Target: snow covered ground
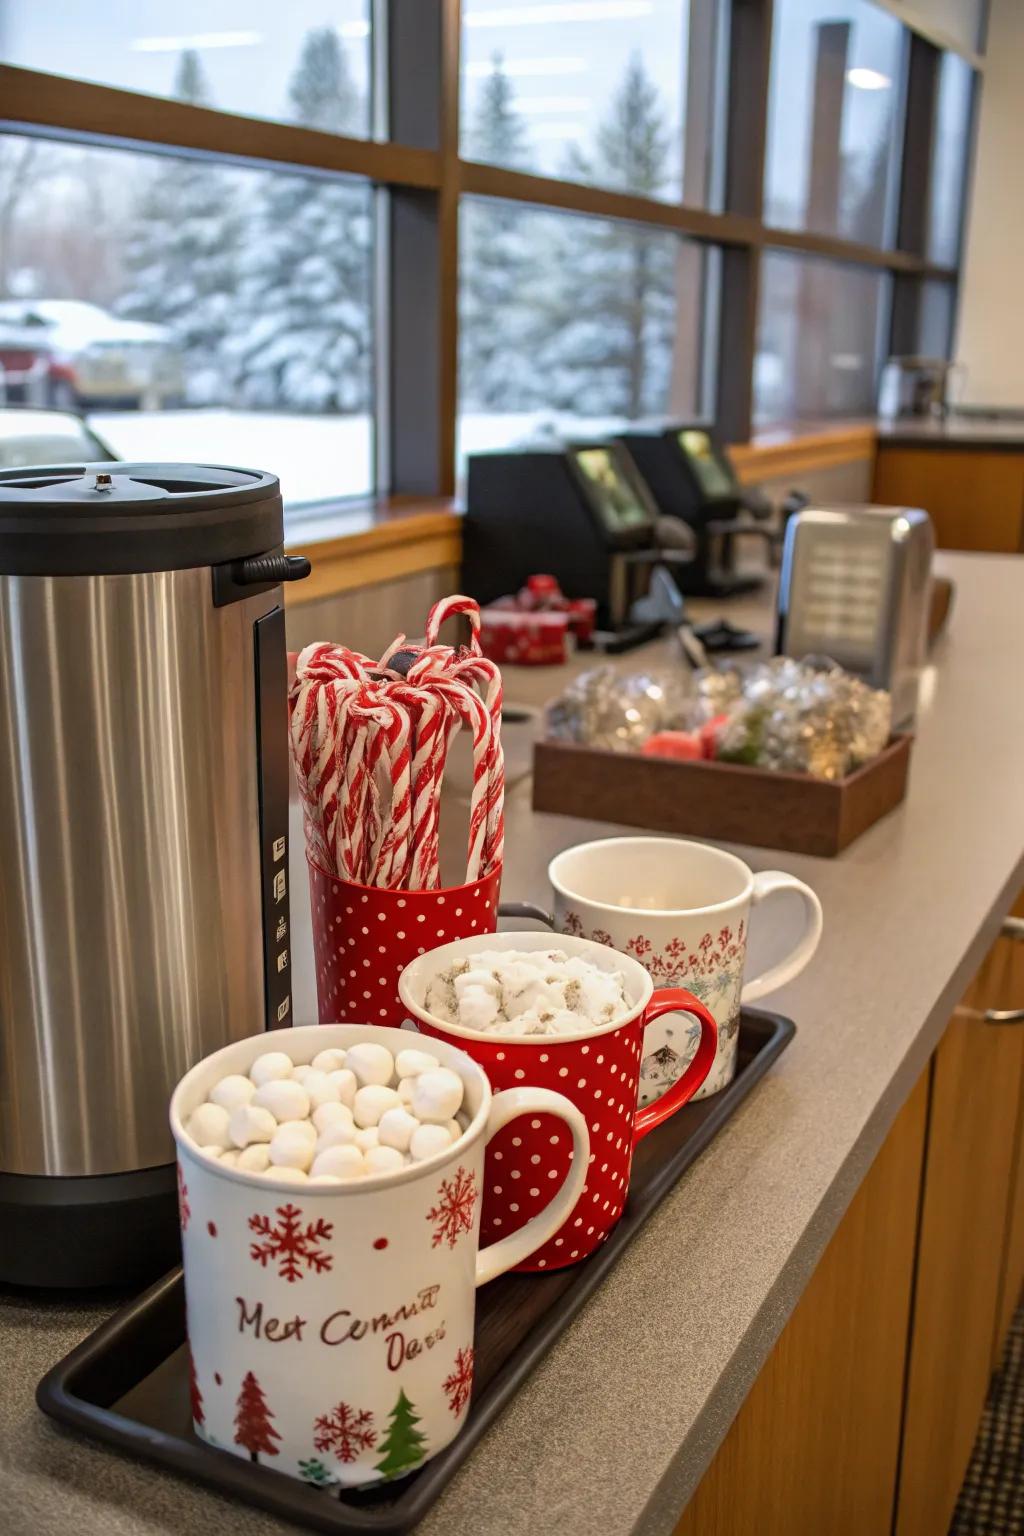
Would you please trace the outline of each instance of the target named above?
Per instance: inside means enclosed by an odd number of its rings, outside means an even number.
[[[89,421],[120,458],[137,461],[204,462],[270,471],[280,476],[286,504],[292,507],[368,494],[373,484],[373,430],[370,416],[304,415],[211,408],[183,410],[91,413]],[[598,438],[622,426],[620,420],[606,417],[575,417],[539,410],[531,413],[466,413],[459,420],[458,449],[460,466],[466,454],[562,434],[576,438]]]

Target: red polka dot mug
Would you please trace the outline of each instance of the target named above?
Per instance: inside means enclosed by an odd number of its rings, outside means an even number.
[[[438,1041],[434,1053],[463,1079],[467,1128],[452,1145],[400,1170],[333,1184],[282,1184],[222,1163],[191,1141],[183,1126],[222,1076],[248,1072],[258,1055],[277,1049],[304,1063],[327,1046],[347,1049],[359,1041],[375,1041],[395,1053],[411,1042],[409,1033],[350,1024],[307,1026],[261,1034],[223,1048],[191,1069],[174,1093],[169,1114],[177,1151],[194,1429],[206,1443],[329,1491],[403,1476],[443,1449],[466,1423],[473,1383],[475,1291],[516,1263],[559,1228],[580,1194],[589,1150],[587,1124],[566,1096],[533,1088],[493,1095],[485,1074],[467,1053]],[[529,1227],[488,1246],[480,1246],[480,1197],[486,1143],[507,1125],[523,1127],[541,1112],[578,1152],[570,1181],[545,1189],[545,1207]]]
[[[634,1145],[695,1095],[715,1060],[717,1033],[714,1017],[691,993],[677,988],[655,990],[647,972],[637,960],[593,941],[532,931],[482,935],[444,945],[417,958],[403,971],[399,984],[402,1001],[421,1032],[460,1047],[483,1067],[496,1090],[534,1085],[560,1091],[585,1114],[591,1141],[587,1179],[577,1205],[561,1228],[517,1268],[543,1271],[581,1261],[605,1241],[624,1210]],[[554,948],[583,957],[602,970],[621,972],[629,1009],[618,1021],[570,1035],[533,1036],[482,1034],[436,1019],[424,1007],[429,981],[456,960],[482,950],[546,950]],[[539,1114],[500,1131],[488,1146],[480,1232],[489,1241],[518,1230],[546,1204],[551,1187],[559,1188],[571,1169],[574,1153],[564,1129],[550,1114]],[[662,1014],[681,1011],[692,1014],[699,1024],[700,1038],[693,1059],[681,1077],[656,1102],[638,1109],[638,1088],[645,1027]]]
[[[430,890],[390,890],[358,884],[327,873],[308,857],[319,1022],[323,1023],[352,1020],[397,1027],[406,1015],[398,994],[398,979],[404,966],[446,940],[495,931],[502,868],[464,886]]]

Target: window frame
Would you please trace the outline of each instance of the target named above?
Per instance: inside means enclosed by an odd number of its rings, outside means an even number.
[[[210,158],[220,162],[360,176],[381,190],[379,205],[376,403],[377,463],[381,486],[393,497],[452,496],[455,490],[458,330],[458,227],[460,199],[464,193],[665,229],[721,249],[716,318],[704,330],[717,339],[714,358],[701,360],[714,380],[714,418],[727,441],[745,442],[751,431],[761,260],[765,250],[786,250],[873,268],[892,277],[886,329],[894,351],[913,331],[925,281],[959,282],[959,267],[931,263],[924,254],[924,183],[934,149],[939,46],[904,16],[909,56],[902,123],[894,244],[886,249],[821,234],[766,225],[763,198],[773,0],[721,0],[724,102],[715,105],[726,134],[720,157],[721,207],[713,210],[484,164],[459,155],[461,0],[373,0],[372,69],[377,139],[346,138],[291,124],[247,117],[0,63],[3,132]],[[975,71],[964,204],[970,179],[982,62],[975,53],[960,53]]]

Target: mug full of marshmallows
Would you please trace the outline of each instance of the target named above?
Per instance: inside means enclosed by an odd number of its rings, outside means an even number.
[[[525,1259],[561,1226],[579,1199],[588,1168],[589,1138],[585,1117],[564,1095],[536,1086],[493,1094],[485,1072],[459,1048],[387,1028],[351,1024],[307,1026],[266,1033],[225,1047],[191,1069],[174,1092],[169,1116],[177,1150],[194,1428],[206,1442],[321,1486],[355,1486],[403,1475],[448,1445],[463,1424],[472,1391],[474,1289]],[[553,1117],[572,1144],[573,1160],[551,1197],[526,1226],[480,1249],[479,1228],[485,1145],[511,1120],[540,1114]]]

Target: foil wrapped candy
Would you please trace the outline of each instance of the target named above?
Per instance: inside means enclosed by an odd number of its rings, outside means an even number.
[[[884,749],[891,732],[891,699],[889,693],[873,689],[826,657],[810,657],[801,661],[779,656],[745,670],[705,668],[695,673],[672,671],[620,675],[609,665],[583,674],[546,710],[547,736],[617,751],[639,751],[650,737],[660,731],[691,731],[711,723],[715,758],[828,779],[840,779]]]

